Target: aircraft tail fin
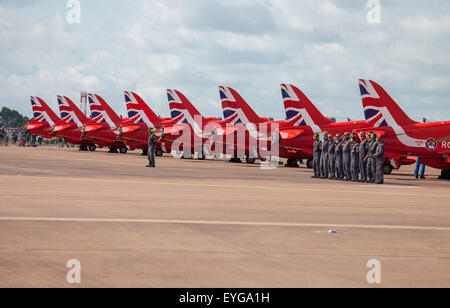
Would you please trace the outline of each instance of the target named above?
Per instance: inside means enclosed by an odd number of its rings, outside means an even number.
[[[82,112],[73,102],[71,99],[65,96],[57,95],[58,104],[62,121],[66,123],[76,123],[78,127],[82,127],[84,123],[88,121],[87,117]]]
[[[155,127],[160,125],[160,119],[139,95],[133,92],[128,91],[124,91],[125,100],[127,108],[129,120],[136,124],[139,123],[145,123],[149,127]]]
[[[367,123],[371,126],[376,127],[382,127],[389,126],[393,127],[398,126],[405,126],[417,123],[408,117],[404,111],[399,106],[380,85],[373,81],[360,79],[359,84],[364,112]]]
[[[197,117],[205,118],[201,114],[185,96],[179,91],[172,89],[168,89],[167,94],[171,115],[172,119],[177,123],[180,124],[184,123],[185,124],[189,123],[189,120]]]
[[[60,120],[60,119],[49,106],[48,106],[44,100],[36,96],[31,96],[30,99],[32,107],[34,120],[38,122],[47,122],[52,126],[57,122]]]
[[[330,119],[324,116],[308,98],[301,90],[293,85],[283,84],[281,86],[281,91],[284,103],[287,121],[291,123],[295,126],[307,126],[326,125],[332,123]]]
[[[103,98],[96,94],[88,93],[88,99],[91,111],[91,117],[95,122],[100,123],[106,123],[112,128],[117,128],[120,124],[121,119],[106,102]]]
[[[219,86],[219,92],[225,121],[235,124],[262,123],[263,121],[256,113],[240,95],[239,93],[230,87]]]

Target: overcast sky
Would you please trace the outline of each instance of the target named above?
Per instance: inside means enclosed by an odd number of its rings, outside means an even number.
[[[174,88],[183,92],[205,116],[222,116],[218,91],[219,84],[234,87],[260,115],[285,118],[279,87],[280,83],[292,83],[301,88],[325,115],[361,119],[363,116],[357,78],[369,78],[379,82],[412,117],[427,117],[438,120],[450,120],[450,0],[381,0],[381,24],[370,24],[367,20],[367,0],[219,0],[81,0],[81,24],[69,24],[66,19],[68,9],[66,0],[0,0],[0,105],[16,109],[31,117],[30,95],[40,96],[56,109],[56,95],[63,94],[78,102],[80,90],[96,92],[105,98],[119,114],[126,115],[123,90],[137,91],[159,115],[168,116],[169,112],[165,88]]]

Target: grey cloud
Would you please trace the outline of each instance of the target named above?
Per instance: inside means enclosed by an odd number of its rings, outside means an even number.
[[[450,118],[450,110],[447,103],[450,63],[448,56],[450,49],[450,9],[450,2],[442,0],[421,1],[417,0],[405,1],[382,0],[382,25],[369,25],[366,20],[366,1],[261,0],[251,1],[192,1],[172,0],[82,1],[82,24],[69,26],[65,21],[65,1],[0,1],[0,88],[3,94],[0,104],[10,106],[30,116],[29,95],[40,95],[55,106],[56,94],[64,94],[76,100],[81,90],[95,91],[106,98],[119,113],[125,114],[122,90],[134,90],[141,94],[158,114],[167,115],[168,111],[165,88],[176,88],[184,92],[205,115],[221,115],[217,85],[228,85],[236,88],[261,115],[283,118],[283,112],[279,84],[285,82],[297,84],[325,114],[342,117],[363,118],[357,78],[371,78],[382,84],[407,112],[415,116],[445,119]]]

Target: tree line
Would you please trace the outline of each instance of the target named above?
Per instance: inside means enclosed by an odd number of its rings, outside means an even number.
[[[17,111],[15,110],[10,109],[6,107],[2,107],[0,111],[0,127],[4,127],[5,126],[11,128],[18,128],[27,124],[30,120],[28,117],[24,116]]]

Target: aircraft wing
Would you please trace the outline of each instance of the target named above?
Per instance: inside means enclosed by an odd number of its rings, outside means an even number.
[[[239,130],[240,128],[236,126],[231,126],[233,127],[220,127],[216,128],[216,134],[221,136],[225,136],[228,135],[233,134]]]
[[[132,133],[137,131],[141,129],[141,126],[139,125],[124,125],[126,126],[122,126],[121,131],[123,134]]]
[[[38,129],[44,126],[46,124],[42,123],[31,123],[27,124],[27,129],[30,130]]]
[[[302,129],[298,129],[296,128],[294,129],[290,129],[280,130],[280,135],[281,139],[285,140],[288,139],[296,138],[297,137],[305,132],[306,131]]]
[[[90,133],[101,130],[101,129],[105,127],[101,124],[97,124],[92,125],[86,125],[86,128],[85,126],[84,130],[86,133]]]

